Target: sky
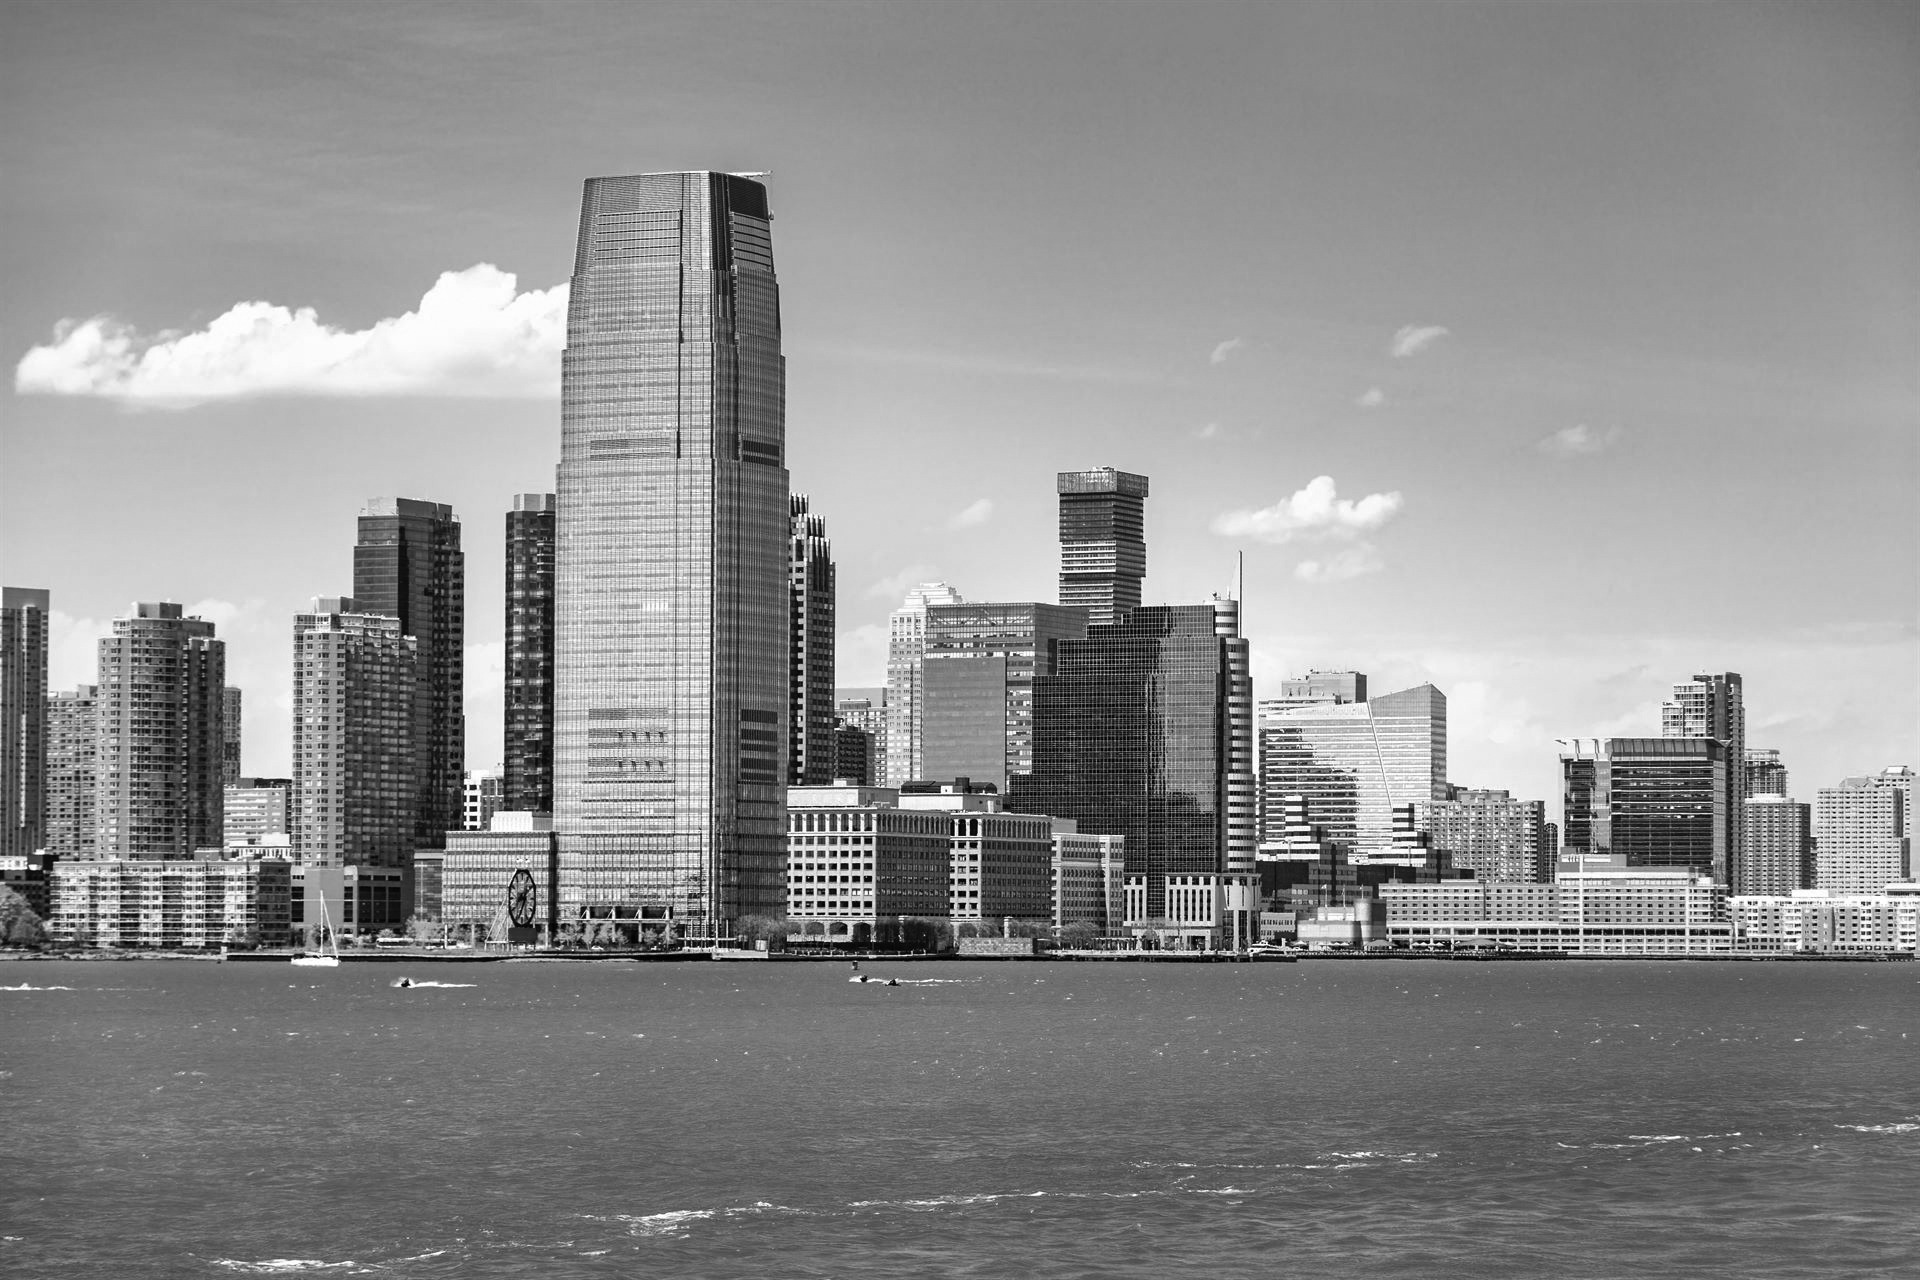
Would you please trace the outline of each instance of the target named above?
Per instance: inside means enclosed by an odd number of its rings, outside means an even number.
[[[1920,763],[1920,408],[1920,10],[1902,4],[757,4],[14,3],[0,7],[0,399],[0,581],[52,590],[55,688],[92,679],[94,642],[134,600],[173,599],[216,622],[246,700],[246,771],[287,774],[292,614],[313,596],[350,593],[355,516],[373,495],[451,502],[465,523],[469,768],[499,760],[504,515],[515,492],[552,489],[564,300],[585,177],[682,169],[767,171],[783,307],[791,480],[826,520],[839,569],[839,682],[883,683],[886,615],[916,581],[944,579],[971,600],[1053,599],[1057,572],[1055,472],[1107,465],[1149,475],[1147,601],[1191,604],[1230,587],[1240,552],[1257,698],[1307,668],[1365,670],[1376,693],[1433,680],[1449,698],[1451,780],[1558,803],[1557,737],[1658,734],[1660,700],[1697,671],[1744,675],[1750,745],[1781,749],[1798,795],[1894,763]]]

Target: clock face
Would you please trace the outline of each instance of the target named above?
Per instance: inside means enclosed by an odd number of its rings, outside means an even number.
[[[515,872],[509,883],[507,891],[507,913],[513,925],[524,928],[533,924],[537,907],[537,889],[533,878],[529,871],[523,868]]]

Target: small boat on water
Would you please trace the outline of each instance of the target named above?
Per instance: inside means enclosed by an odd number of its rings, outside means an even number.
[[[341,963],[338,952],[336,935],[332,925],[325,895],[321,893],[319,897],[323,915],[323,936],[326,950],[312,949],[292,958],[291,963],[297,966],[320,967],[338,967]]]

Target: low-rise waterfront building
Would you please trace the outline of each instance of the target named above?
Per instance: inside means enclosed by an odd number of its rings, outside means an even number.
[[[1424,884],[1388,883],[1377,890],[1387,912],[1387,937],[1396,944],[1418,947],[1487,947],[1606,954],[1702,954],[1731,950],[1733,935],[1726,889],[1711,876],[1680,867],[1628,867],[1622,855],[1572,855],[1561,860],[1556,883],[1453,881]]]
[[[518,871],[526,870],[536,883],[534,927],[553,935],[560,925],[557,889],[557,850],[551,814],[502,810],[491,813],[489,830],[448,832],[439,871],[438,919],[450,927],[473,926],[491,928],[506,905],[509,885]],[[636,919],[637,907],[626,915]],[[421,852],[415,851],[415,860],[418,867]]]
[[[898,803],[902,809],[940,811],[949,815],[950,863],[948,917],[956,922],[982,920],[997,923],[1009,918],[1030,923],[1047,923],[1052,917],[1052,886],[1053,818],[1048,815],[1004,812],[1002,798],[993,787],[976,788],[964,777],[949,783],[915,783],[901,788]]]
[[[851,785],[787,789],[787,916],[796,940],[867,945],[882,941],[898,942],[901,922],[908,918],[945,918],[949,904],[953,822],[948,813],[926,809],[902,809],[897,789]]]
[[[1053,819],[1053,925],[1058,928],[1081,923],[1090,924],[1103,936],[1118,932],[1123,927],[1125,903],[1124,841],[1122,836],[1079,833],[1074,819]]]
[[[1737,944],[1742,951],[1829,953],[1920,953],[1920,883],[1909,881],[1890,884],[1877,892],[1850,892],[1816,888],[1796,890],[1786,894],[1737,896],[1730,903]]]
[[[285,946],[289,940],[292,900],[291,864],[279,859],[224,860],[198,856],[192,859],[110,859],[56,863],[51,870],[48,933],[54,941],[71,945],[105,947],[208,948],[226,945]]]

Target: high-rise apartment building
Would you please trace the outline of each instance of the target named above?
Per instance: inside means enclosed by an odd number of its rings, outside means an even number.
[[[96,796],[99,854],[125,858],[185,858],[222,844],[225,644],[215,637],[214,623],[185,615],[177,602],[142,602],[113,623],[114,634],[98,644]]]
[[[241,689],[229,686],[223,689],[223,717],[222,774],[223,786],[233,786],[242,775],[242,733],[243,697]]]
[[[42,589],[0,587],[0,856],[19,857],[39,851],[46,840],[45,802],[49,592]]]
[[[556,517],[554,494],[526,493],[516,495],[506,518],[506,565],[503,778],[506,808],[516,811],[551,812],[553,803],[554,731],[554,664]]]
[[[1250,937],[1255,845],[1252,808],[1251,688],[1246,675],[1246,641],[1237,634],[1238,602],[1217,599],[1210,605],[1142,607],[1132,610],[1124,622],[1089,629],[1085,638],[1059,641],[1054,673],[1034,680],[1034,767],[1030,774],[1013,776],[1010,810],[1075,819],[1080,831],[1124,837],[1129,896],[1137,901],[1139,923],[1170,918],[1170,891],[1183,901],[1203,895],[1212,903],[1211,929],[1215,938]]]
[[[241,777],[224,788],[224,843],[228,848],[268,844],[270,837],[290,837],[292,780],[283,778]]]
[[[1789,895],[1795,891],[1813,887],[1814,872],[1810,806],[1776,793],[1764,793],[1751,796],[1744,802],[1742,853],[1736,867],[1735,895]]]
[[[1558,853],[1547,844],[1544,801],[1515,800],[1506,790],[1451,788],[1451,797],[1431,802],[1425,817],[1433,849],[1448,854],[1454,870],[1470,870],[1482,881],[1551,883]]]
[[[1683,868],[1728,884],[1730,824],[1726,812],[1729,753],[1723,741],[1712,738],[1660,738],[1562,739],[1563,805],[1563,844],[1570,853],[1624,856],[1627,866]]]
[[[1706,738],[1720,742],[1725,749],[1726,772],[1722,805],[1727,816],[1726,853],[1713,872],[1723,884],[1734,885],[1742,842],[1743,801],[1746,797],[1746,752],[1742,678],[1737,672],[1695,674],[1691,680],[1673,685],[1673,698],[1662,705],[1662,738]]]
[[[1061,551],[1060,605],[1086,609],[1090,625],[1111,625],[1141,603],[1141,585],[1147,568],[1144,537],[1144,503],[1149,491],[1148,477],[1107,468],[1057,473]]]
[[[794,494],[790,500],[789,592],[791,601],[788,783],[794,786],[828,785],[834,781],[835,577],[835,568],[823,519],[809,512],[807,495]]]
[[[1788,772],[1777,749],[1748,747],[1745,751],[1744,776],[1744,793],[1747,797],[1766,795],[1790,796]]]
[[[294,619],[293,736],[291,819],[292,851],[297,862],[345,866],[405,868],[414,845],[420,791],[415,778],[422,759],[412,735],[419,724],[417,686],[421,665],[416,637],[404,632],[400,618],[370,611],[355,598],[320,598]]]
[[[98,824],[96,818],[96,761],[98,744],[97,685],[79,685],[76,689],[56,692],[47,699],[46,833],[44,843],[47,852],[61,859],[92,858],[98,853]]]
[[[408,499],[374,498],[361,511],[354,557],[354,611],[398,618],[401,634],[414,637],[418,652],[415,723],[411,738],[418,759],[413,771],[415,812],[410,838],[417,847],[441,847],[446,831],[459,828],[465,748],[464,721],[464,564],[460,524],[449,505]]]
[[[1033,757],[1033,686],[1035,678],[1052,674],[1060,641],[1084,638],[1087,630],[1085,610],[1041,603],[930,605],[927,610],[921,673],[922,767],[928,780],[966,779],[991,784],[1005,795],[1011,777],[1031,772]]]
[[[845,687],[835,689],[836,741],[836,778],[858,781],[861,785],[878,786],[885,775],[887,764],[887,689],[881,687]],[[853,739],[840,735],[854,732],[862,736],[859,747],[865,751],[864,763],[856,766],[847,754],[856,748]]]
[[[784,793],[789,683],[788,478],[784,463],[784,366],[766,190],[757,180],[723,173],[697,172],[594,178],[585,187],[563,360],[556,620],[556,828],[560,908],[635,905],[669,913],[677,928],[724,932],[744,914],[781,914],[784,900]]]
[[[944,582],[922,583],[908,592],[902,606],[890,615],[887,675],[887,754],[886,785],[895,787],[924,778],[922,661],[925,647],[928,608],[935,605],[964,603],[963,597]]]
[[[512,809],[505,801],[505,781],[503,772],[497,769],[490,771],[471,771],[466,774],[463,789],[462,831],[470,832],[490,830],[494,813]]]
[[[1889,883],[1906,879],[1911,872],[1909,819],[1913,771],[1895,767],[1880,774],[1846,778],[1836,787],[1818,789],[1813,810],[1813,834],[1815,843],[1814,888],[1851,893],[1879,892]]]
[[[1399,805],[1429,805],[1446,797],[1447,741],[1447,703],[1444,694],[1430,684],[1354,702],[1262,700],[1259,721],[1261,826],[1270,840],[1286,828],[1285,797],[1295,795],[1305,797],[1309,822],[1325,829],[1327,839],[1366,849],[1386,848],[1393,843],[1393,809]],[[1346,686],[1364,694],[1363,676],[1359,684]]]

